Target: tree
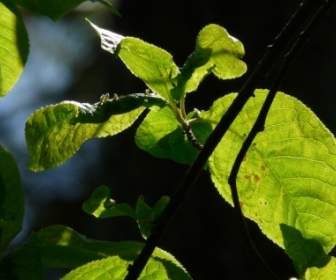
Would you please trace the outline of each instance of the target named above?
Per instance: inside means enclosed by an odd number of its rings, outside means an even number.
[[[159,158],[167,158],[192,166],[172,199],[164,197],[151,208],[140,196],[135,207],[113,201],[108,187],[98,187],[83,207],[84,211],[98,217],[128,216],[135,220],[144,239],[148,238],[143,252],[130,269],[129,279],[133,279],[141,272],[158,241],[167,222],[184,199],[187,191],[196,181],[203,168],[207,168],[220,195],[237,209],[253,248],[254,243],[248,232],[243,215],[255,221],[267,237],[284,249],[294,263],[297,273],[306,279],[315,279],[321,276],[331,279],[334,272],[334,258],[327,255],[334,246],[333,188],[335,139],[314,114],[298,100],[283,93],[277,93],[278,87],[291,59],[316,22],[331,3],[327,2],[313,9],[307,1],[260,62],[259,66],[245,83],[239,95],[231,94],[218,99],[208,111],[186,111],[185,102],[187,94],[196,90],[203,79],[211,74],[222,80],[237,78],[245,73],[246,65],[242,60],[244,49],[242,43],[233,37],[221,26],[214,24],[206,25],[198,34],[195,49],[181,69],[175,64],[171,55],[164,50],[137,38],[122,36],[94,26],[101,38],[103,48],[119,57],[133,74],[144,81],[150,91],[122,96],[102,96],[100,101],[94,104],[65,102],[45,107],[32,114],[26,125],[26,136],[31,159],[30,168],[36,172],[59,165],[72,156],[86,140],[95,137],[111,136],[129,127],[147,107],[150,112],[136,131],[136,143],[142,149]],[[33,267],[40,267],[39,261],[45,266],[71,268],[86,264],[67,275],[65,279],[85,276],[91,279],[102,273],[112,273],[111,279],[120,279],[127,275],[127,266],[138,254],[143,245],[132,242],[112,243],[88,240],[66,227],[54,226],[34,234],[24,247],[16,251],[5,260],[15,266],[15,275],[25,272],[28,256],[36,256]],[[157,249],[147,265],[143,275],[154,273],[156,278],[189,279],[188,273],[171,255]],[[19,75],[27,53],[27,42],[22,23],[9,20],[16,28],[8,28],[7,32],[17,31],[19,42],[12,40],[8,46],[16,51],[11,59],[18,62],[14,70],[8,71],[2,86],[4,95]],[[4,204],[3,245],[3,249],[19,229],[22,218],[22,211],[12,207],[13,197],[7,196]],[[17,168],[7,151],[3,150],[3,166],[7,162],[13,162],[2,176],[4,191],[11,186],[11,180],[15,179],[16,193],[9,191],[16,196],[20,191]],[[269,90],[254,90],[261,75],[268,73]],[[16,20],[19,16],[14,7],[2,4],[3,11]],[[43,5],[37,9],[51,16],[63,14],[72,4],[54,14]],[[3,70],[9,65],[6,55],[2,55]],[[40,269],[33,269],[32,278],[40,277]],[[103,256],[108,258],[85,264]],[[295,34],[296,29],[301,30],[301,36]],[[38,6],[27,5],[32,9]]]

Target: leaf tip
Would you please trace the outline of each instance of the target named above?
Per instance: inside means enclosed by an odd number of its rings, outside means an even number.
[[[102,49],[111,53],[114,54],[119,44],[125,37],[117,33],[101,28],[96,25],[87,18],[85,18],[85,19],[98,34],[101,40],[101,47]]]

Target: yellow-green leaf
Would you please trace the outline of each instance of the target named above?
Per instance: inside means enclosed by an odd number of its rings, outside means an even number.
[[[128,265],[133,261],[140,252],[144,245],[143,243],[131,241],[114,242],[89,239],[70,228],[60,225],[56,225],[44,229],[34,234],[29,246],[34,247],[40,255],[41,260],[45,267],[56,268],[68,268],[72,269],[81,266],[68,274],[62,279],[83,279],[88,280],[100,278],[99,279],[119,280],[124,278]],[[158,248],[157,248],[150,259],[149,263],[145,268],[144,275],[148,276],[154,275],[159,277],[154,279],[175,279],[182,280],[191,278],[181,264],[170,254]]]
[[[326,254],[336,245],[336,142],[334,137],[309,108],[296,99],[283,93],[278,93],[272,105],[266,120],[265,130],[257,135],[240,168],[237,183],[241,206],[245,216],[255,221],[267,237],[287,251],[298,267],[302,263],[310,264],[311,260],[303,259],[302,252],[292,253],[296,250],[307,250],[297,245],[299,240],[297,234],[292,230],[300,233],[300,238],[316,242]],[[219,193],[232,205],[231,193],[228,183],[228,176],[236,156],[246,136],[254,122],[267,93],[265,90],[257,90],[254,97],[251,97],[213,153],[209,160],[211,177]],[[208,112],[202,114],[202,117],[215,125],[237,95],[231,94],[216,101]],[[287,227],[292,231],[283,230]]]
[[[307,269],[306,273],[305,274],[304,280],[332,280],[336,279],[336,258],[332,256],[326,266],[320,267],[314,267]]]
[[[245,53],[243,44],[240,41],[229,34],[226,29],[219,25],[215,24],[209,24],[200,31],[197,37],[195,51],[190,55],[182,69],[180,76],[178,78],[178,84],[173,93],[174,98],[178,100],[184,97],[185,94],[196,90],[203,79],[212,72],[217,78],[225,80],[237,78],[241,76],[246,72],[247,68],[246,64],[241,59]]]
[[[9,8],[0,2],[0,97],[6,95],[13,87],[19,78],[22,72],[28,56],[28,39],[26,30],[20,14],[13,8]]]
[[[39,171],[58,166],[71,157],[76,153],[84,142],[92,138],[100,138],[114,135],[119,133],[131,126],[145,108],[140,107],[129,112],[118,114],[114,114],[109,117],[107,121],[100,123],[80,123],[75,121],[79,114],[84,111],[87,112],[87,107],[91,108],[91,104],[84,104],[76,102],[65,101],[55,105],[51,105],[40,109],[35,112],[28,118],[25,129],[27,142],[30,158],[30,169],[34,171]]]
[[[198,150],[191,144],[177,120],[176,117],[169,107],[165,107],[157,111],[151,111],[146,117],[137,130],[135,138],[135,141],[138,147],[156,157],[170,159],[183,164],[191,164],[198,154]],[[211,127],[208,122],[201,121],[195,122],[192,126],[193,131],[199,141],[203,144],[211,131]]]
[[[101,28],[90,22],[92,26],[97,32],[101,40],[101,45],[103,49],[113,54],[116,53],[133,75],[143,80],[150,89],[167,100],[172,100],[171,92],[175,85],[175,79],[179,73],[179,69],[174,62],[172,55],[163,49],[137,38],[131,37],[125,37],[113,32]]]

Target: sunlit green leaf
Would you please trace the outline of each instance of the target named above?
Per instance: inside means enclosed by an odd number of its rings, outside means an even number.
[[[191,164],[198,154],[198,150],[194,147],[192,145],[185,134],[172,111],[167,107],[166,107],[158,111],[151,111],[146,117],[137,130],[135,138],[135,141],[138,147],[156,157],[170,159],[183,164]],[[192,127],[193,131],[199,141],[203,143],[211,131],[211,126],[206,122],[201,121],[193,123]]]
[[[115,278],[126,273],[127,265],[132,262],[142,249],[143,245],[142,243],[130,241],[114,242],[89,239],[79,234],[70,228],[63,226],[50,226],[33,235],[32,240],[30,244],[38,250],[42,262],[46,267],[63,268],[73,269],[79,266],[95,260],[102,260],[98,262],[103,264],[96,266],[96,262],[90,263],[71,272],[63,279],[73,279],[74,275],[79,275],[80,279],[93,279],[97,273],[96,269],[99,269],[101,274],[105,276],[105,268],[112,269],[109,279],[124,279],[122,278]],[[156,249],[145,271],[153,268],[153,272],[160,273],[157,275],[168,275],[168,277],[162,279],[191,279],[184,269],[173,256],[160,249]],[[88,271],[85,277],[81,274],[83,270]],[[151,263],[155,263],[154,269]],[[107,266],[104,265],[105,260]]]
[[[131,126],[145,108],[141,107],[126,113],[112,115],[107,121],[100,123],[79,123],[74,121],[82,111],[86,111],[90,104],[83,104],[76,102],[66,101],[55,105],[51,105],[40,109],[33,113],[28,119],[26,123],[26,137],[30,158],[30,169],[34,171],[38,171],[57,166],[61,164],[66,160],[73,156],[84,142],[92,138],[98,138],[110,136],[117,134]]]
[[[135,219],[135,214],[133,209],[126,203],[116,203],[111,197],[111,192],[108,186],[101,186],[94,190],[89,199],[85,201],[83,205],[83,209],[85,212],[98,218],[104,218],[117,217],[121,216],[130,217]]]
[[[131,263],[118,257],[110,257],[104,259],[92,262],[85,265],[74,270],[61,279],[66,280],[83,279],[92,280],[102,279],[117,280],[124,279],[127,274],[127,267]],[[168,260],[153,257],[147,262],[146,266],[141,274],[138,279],[141,280],[153,279],[160,280],[164,280],[168,279],[175,280],[191,279],[191,277],[184,271],[180,268],[179,269],[171,263],[169,259]],[[167,265],[171,265],[171,268],[167,267]]]
[[[116,33],[100,28],[92,23],[90,23],[100,36],[102,48],[107,51],[113,54],[116,53],[133,75],[143,80],[150,89],[160,95],[167,100],[171,100],[171,91],[174,86],[174,80],[179,73],[179,69],[174,62],[172,56],[166,51],[154,45],[148,43],[140,39],[132,37],[124,37]]]
[[[9,153],[0,146],[0,258],[2,252],[17,233],[21,230],[21,226],[24,212],[23,191],[20,180],[20,176],[18,168],[14,159]]]
[[[307,250],[307,244],[317,252],[319,247],[311,243],[313,240],[326,254],[336,245],[336,143],[334,137],[314,114],[311,110],[296,99],[282,93],[278,93],[273,103],[267,118],[264,131],[257,135],[242,164],[238,175],[237,182],[241,206],[245,215],[257,223],[265,235],[287,251],[297,264],[310,262],[313,260],[300,259],[304,251],[294,253],[298,250]],[[261,107],[266,95],[266,90],[257,90],[254,97],[249,100],[217,147],[209,160],[209,164],[212,180],[219,192],[228,202],[232,204],[230,189],[227,180],[234,160]],[[208,113],[201,113],[201,117],[206,119],[215,125],[237,95],[231,94],[216,101]],[[311,242],[305,244],[306,249],[296,245],[302,243],[301,238]]]
[[[48,16],[53,19],[57,19],[73,9],[78,5],[87,0],[16,0],[16,2],[29,10],[39,14]]]
[[[144,239],[147,239],[151,232],[153,227],[163,211],[169,202],[170,198],[168,196],[164,196],[159,199],[152,208],[151,206],[150,206],[145,202],[144,197],[140,196],[137,201],[136,208],[136,218],[139,228],[140,231]]]
[[[330,259],[327,265],[320,268],[321,267],[314,267],[307,269],[304,279],[307,280],[332,280],[336,279],[336,258],[334,257],[330,257]]]
[[[28,39],[26,30],[20,14],[12,8],[10,9],[0,2],[0,73],[0,97],[6,95],[12,88],[22,73],[28,54]]]
[[[182,69],[181,74],[178,78],[178,85],[173,92],[174,97],[178,100],[184,97],[185,93],[191,92],[196,90],[201,82],[208,74],[212,73],[220,79],[233,79],[241,76],[246,72],[247,68],[246,64],[241,59],[245,53],[243,45],[240,41],[229,34],[225,28],[215,24],[209,24],[202,29],[198,35],[196,42],[196,47],[194,52],[190,55]]]

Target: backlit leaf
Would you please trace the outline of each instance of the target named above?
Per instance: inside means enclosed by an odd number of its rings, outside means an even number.
[[[191,164],[198,154],[198,150],[194,147],[192,145],[184,133],[173,112],[167,106],[158,111],[151,111],[146,117],[138,128],[135,137],[135,141],[138,147],[156,157],[170,159],[183,164]],[[199,122],[195,122],[192,126],[193,131],[199,141],[203,143],[211,131],[211,126],[206,122],[200,120]]]
[[[320,267],[314,267],[307,269],[306,273],[305,274],[305,280],[332,280],[336,279],[336,258],[334,257],[330,257],[330,259],[327,265],[323,267],[319,268]]]
[[[116,33],[100,28],[92,23],[90,23],[98,33],[101,39],[101,44],[103,49],[113,54],[116,53],[133,75],[143,80],[150,89],[160,95],[167,100],[171,100],[171,91],[174,86],[174,81],[179,73],[179,69],[174,62],[170,53],[154,45],[137,38],[131,37],[124,37]]]
[[[82,111],[86,112],[93,105],[74,102],[66,101],[55,105],[51,105],[40,109],[33,113],[28,119],[26,123],[26,137],[30,158],[30,169],[34,171],[39,171],[60,165],[75,154],[84,142],[92,138],[100,138],[114,135],[119,133],[131,126],[145,108],[141,107],[126,113],[112,115],[107,121],[100,123],[84,123],[74,122]]]
[[[294,252],[298,250],[307,250],[308,246],[318,253],[318,246],[311,243],[313,240],[326,254],[336,245],[336,143],[334,137],[314,114],[311,110],[296,99],[282,93],[278,93],[273,103],[267,118],[264,131],[257,135],[242,164],[238,176],[237,183],[242,210],[246,216],[257,223],[265,235],[287,251],[298,267],[313,261],[302,257],[302,252]],[[230,190],[227,180],[234,160],[261,107],[266,95],[266,90],[257,90],[254,97],[249,100],[215,150],[209,160],[209,164],[212,180],[219,192],[231,205],[232,203]],[[208,112],[200,115],[215,125],[237,95],[231,94],[216,101]],[[302,243],[302,239],[309,240],[310,243]],[[300,242],[307,247],[297,246]]]
[[[28,56],[28,39],[26,30],[20,14],[12,8],[10,9],[2,3],[0,1],[0,73],[0,97],[5,95],[12,89],[22,72]]]
[[[243,45],[240,41],[229,34],[226,29],[216,24],[209,24],[200,31],[197,37],[195,51],[190,55],[182,69],[179,77],[178,78],[178,85],[175,90],[174,88],[173,95],[177,100],[184,97],[185,94],[196,90],[203,79],[212,72],[217,78],[224,80],[237,78],[241,76],[246,72],[247,68],[246,64],[241,59],[245,53]]]

